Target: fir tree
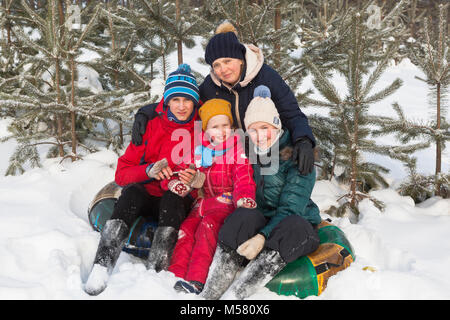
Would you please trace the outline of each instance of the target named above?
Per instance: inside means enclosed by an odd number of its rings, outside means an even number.
[[[448,36],[448,17],[447,13],[448,5],[440,5],[439,6],[439,19],[436,28],[432,28],[432,17],[425,18],[422,38],[425,39],[425,43],[410,42],[410,52],[411,61],[419,67],[424,73],[426,78],[416,77],[418,79],[426,83],[430,89],[430,101],[435,119],[426,124],[410,123],[412,122],[405,123],[405,130],[406,134],[410,139],[419,135],[436,145],[435,186],[435,195],[441,195],[441,189],[442,151],[444,150],[446,142],[450,140],[449,124],[447,122],[445,117],[447,110],[447,96],[450,83],[449,46],[450,42]],[[396,110],[401,116],[401,111],[397,109]],[[443,187],[448,190],[448,185]]]
[[[357,205],[361,199],[370,196],[360,192],[365,190],[366,185],[377,186],[388,186],[381,174],[389,171],[387,169],[377,164],[366,162],[363,157],[363,152],[375,153],[385,155],[406,162],[410,161],[409,156],[418,146],[401,146],[377,145],[370,134],[388,118],[369,114],[369,109],[371,105],[386,98],[398,89],[402,83],[401,79],[396,79],[387,87],[377,92],[372,92],[373,87],[388,66],[398,49],[399,41],[391,41],[382,53],[378,49],[378,42],[386,36],[385,32],[381,32],[370,29],[365,22],[365,11],[370,2],[359,11],[354,8],[350,9],[345,19],[340,20],[340,28],[346,32],[346,37],[342,41],[346,43],[347,50],[341,50],[339,59],[344,63],[334,68],[346,79],[348,91],[346,96],[342,97],[330,80],[328,71],[320,69],[310,57],[304,56],[304,62],[313,76],[313,84],[325,101],[306,98],[304,103],[319,107],[326,107],[329,111],[329,117],[334,119],[333,125],[340,130],[333,132],[338,135],[334,140],[344,142],[344,150],[339,150],[340,144],[335,145],[345,169],[344,175],[350,185],[350,192],[343,197],[347,200],[338,210],[339,215],[349,209],[358,214]],[[393,18],[395,13],[391,12],[388,16]],[[381,205],[377,200],[372,198],[377,205]]]
[[[65,18],[70,13],[63,10],[70,8],[70,1],[66,2],[64,7],[61,1],[48,1],[47,10],[42,11],[43,17],[22,0],[22,8],[33,22],[35,38],[31,38],[21,27],[15,26],[12,31],[22,45],[33,49],[35,53],[24,56],[24,61],[20,70],[22,91],[18,94],[12,94],[4,91],[0,92],[0,99],[3,107],[17,109],[18,114],[10,128],[13,134],[10,138],[16,138],[18,145],[6,174],[12,174],[23,171],[22,165],[25,160],[32,159],[32,166],[39,165],[37,146],[43,144],[49,144],[53,145],[47,156],[52,157],[58,155],[63,159],[68,156],[74,159],[79,158],[76,149],[78,145],[90,152],[95,148],[80,142],[87,141],[96,122],[124,117],[123,113],[117,112],[120,108],[126,91],[122,90],[100,93],[78,85],[78,66],[82,64],[77,61],[89,33],[94,25],[102,5],[98,3],[92,11],[87,7],[79,14],[90,13],[90,17],[85,25],[78,21],[78,28],[74,28]],[[34,155],[29,158],[21,156],[25,154]]]
[[[166,61],[167,55],[176,48],[178,55],[178,64],[181,64],[183,60],[182,47],[184,45],[188,48],[192,48],[195,44],[194,37],[203,26],[196,20],[190,21],[189,10],[182,10],[181,0],[178,0],[174,3],[171,1],[140,0],[140,6],[142,10],[140,22],[145,24],[149,27],[156,29],[156,38],[159,38],[159,46],[162,51],[160,55],[163,60],[162,67],[164,79],[167,77],[167,73],[170,68]]]

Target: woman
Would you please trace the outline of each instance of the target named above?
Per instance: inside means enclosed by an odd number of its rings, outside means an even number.
[[[157,272],[168,267],[170,256],[176,241],[179,227],[189,211],[196,194],[194,187],[202,187],[201,173],[189,168],[189,164],[193,164],[194,122],[198,116],[197,110],[199,95],[196,81],[188,65],[180,65],[176,71],[170,74],[166,82],[164,97],[156,109],[158,115],[147,123],[146,131],[143,137],[144,143],[139,146],[130,143],[125,152],[119,159],[115,175],[115,182],[124,188],[115,206],[111,219],[107,221],[101,232],[101,237],[94,261],[93,267],[85,286],[85,290],[88,294],[97,295],[105,289],[110,275],[124,246],[133,223],[140,216],[148,216],[158,223],[148,258],[148,267],[155,269]],[[179,140],[172,141],[172,135],[176,131],[182,133]],[[174,176],[174,171],[179,171],[178,175]]]
[[[250,103],[246,112],[244,122],[251,139],[255,146],[258,162],[253,165],[255,182],[257,186],[256,193],[257,209],[239,208],[227,217],[219,233],[218,244],[202,295],[205,299],[244,299],[263,286],[289,263],[316,250],[319,245],[319,238],[314,226],[321,222],[318,207],[310,198],[315,181],[315,169],[309,175],[301,175],[291,159],[292,145],[289,132],[282,129],[277,110],[270,97],[270,92],[266,86],[260,86],[255,89],[255,97]],[[233,281],[245,258],[251,261],[237,279]],[[265,156],[271,159],[271,163],[258,161]],[[267,175],[262,174],[265,169]]]
[[[297,163],[299,172],[304,175],[311,173],[313,169],[314,159],[313,149],[315,145],[315,139],[306,117],[299,108],[297,101],[293,92],[277,72],[264,63],[264,58],[261,50],[253,45],[243,45],[238,40],[235,29],[230,23],[226,22],[217,27],[216,33],[210,40],[205,51],[205,60],[211,67],[211,71],[199,88],[201,101],[217,98],[225,99],[231,103],[233,119],[237,127],[245,130],[244,117],[248,106],[253,97],[253,92],[258,85],[266,85],[272,93],[272,99],[275,104],[283,126],[287,128],[291,134],[291,139],[293,146],[293,160]],[[147,121],[152,118],[153,109],[148,107],[142,107],[136,115],[132,135],[133,143],[141,144],[141,136],[145,130]]]

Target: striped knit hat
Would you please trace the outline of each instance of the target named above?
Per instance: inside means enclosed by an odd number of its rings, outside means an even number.
[[[195,77],[191,73],[191,67],[187,64],[180,64],[177,70],[169,74],[169,76],[166,81],[164,91],[164,102],[166,106],[172,97],[184,97],[189,99],[193,101],[195,106],[198,106],[199,98],[199,89]]]

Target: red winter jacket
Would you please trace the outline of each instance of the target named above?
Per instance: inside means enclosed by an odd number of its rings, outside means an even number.
[[[167,188],[162,188],[163,183],[154,179],[150,180],[146,173],[146,169],[148,165],[164,158],[168,160],[169,165],[172,170],[176,171],[187,168],[189,164],[193,163],[194,137],[194,123],[198,118],[197,110],[194,110],[195,114],[191,121],[186,124],[180,124],[168,119],[166,111],[163,110],[163,100],[161,100],[155,111],[159,114],[147,123],[146,131],[143,137],[143,142],[140,146],[136,146],[131,142],[122,156],[118,159],[118,163],[115,175],[115,180],[118,185],[123,186],[133,183],[140,183],[145,182],[144,185],[149,194],[156,196],[162,196]]]
[[[205,198],[216,197],[224,193],[231,192],[233,199],[233,203],[235,207],[238,200],[242,198],[248,198],[255,199],[255,194],[256,186],[253,177],[253,168],[245,154],[239,135],[235,134],[217,146],[210,145],[208,140],[202,139],[203,148],[208,148],[218,152],[225,150],[224,155],[215,156],[212,166],[206,167],[201,167],[199,156],[197,151],[195,157],[197,167],[206,174],[206,179],[203,187],[205,195]]]

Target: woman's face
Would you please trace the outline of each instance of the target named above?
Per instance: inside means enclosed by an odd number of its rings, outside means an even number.
[[[231,123],[229,118],[225,115],[217,115],[210,118],[205,131],[210,138],[212,143],[216,144],[221,143],[225,141],[230,137],[231,133]]]
[[[189,118],[193,111],[194,107],[194,102],[191,100],[187,98],[183,97],[174,97],[168,102],[167,106],[168,105],[170,110],[175,116],[178,120],[183,121],[187,120]]]
[[[212,67],[214,72],[219,78],[221,80],[229,84],[234,85],[240,79],[243,62],[242,60],[234,58],[225,57],[217,59],[212,63]]]
[[[278,133],[278,129],[274,126],[266,122],[259,121],[253,123],[249,126],[247,131],[253,143],[257,145],[260,149],[265,150],[271,147],[274,139],[276,138]]]

